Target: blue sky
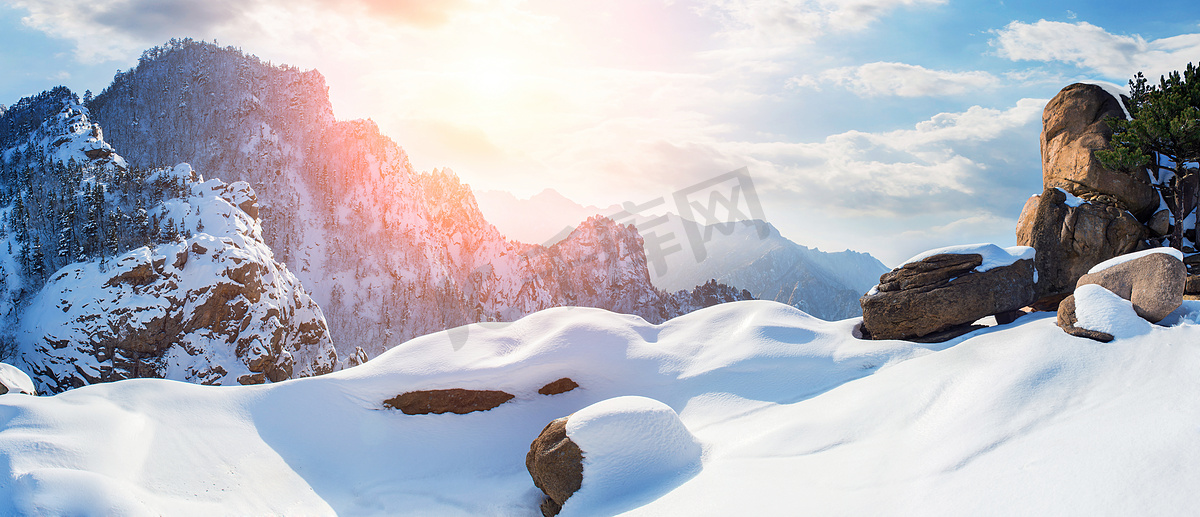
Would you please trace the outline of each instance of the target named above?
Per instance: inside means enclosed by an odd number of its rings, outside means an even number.
[[[765,216],[794,241],[828,250],[855,249],[870,252],[891,265],[928,248],[975,242],[1014,243],[1013,228],[1025,198],[1040,191],[1039,133],[1041,108],[1061,88],[1080,79],[1124,84],[1138,70],[1156,75],[1200,60],[1200,15],[1190,2],[960,2],[949,0],[611,0],[591,2],[496,0],[401,1],[261,0],[164,1],[7,0],[0,7],[0,103],[6,104],[59,84],[100,92],[116,70],[131,67],[144,49],[178,36],[232,44],[273,62],[319,69],[327,77],[336,114],[342,118],[369,117],[408,151],[417,168],[449,167],[477,189],[508,190],[525,197],[550,187],[579,202],[599,206],[655,198],[742,166],[748,167],[763,200]]]

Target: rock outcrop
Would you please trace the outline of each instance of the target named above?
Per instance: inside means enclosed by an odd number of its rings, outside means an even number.
[[[983,271],[976,270],[984,263],[983,255],[976,253],[941,253],[910,262],[880,277],[880,285],[861,298],[863,310],[863,335],[872,339],[913,339],[966,325],[984,317],[1020,309],[1034,300],[1034,260],[1027,258]]]
[[[382,402],[385,407],[397,409],[408,415],[453,413],[460,414],[491,410],[515,397],[511,394],[496,390],[471,390],[455,388],[451,389],[426,390],[407,392]]]
[[[1043,167],[1043,188],[1062,188],[1068,192],[1087,200],[1107,197],[1117,205],[1143,219],[1148,218],[1159,205],[1159,197],[1151,185],[1149,177],[1145,171],[1130,172],[1108,170],[1095,157],[1095,150],[1107,149],[1113,132],[1105,120],[1109,117],[1126,118],[1121,101],[1098,85],[1077,83],[1063,88],[1045,107],[1043,113],[1043,130],[1040,138]]]
[[[1153,324],[1160,321],[1181,305],[1183,299],[1187,274],[1185,264],[1177,257],[1178,251],[1168,248],[1157,248],[1113,259],[1113,264],[1100,263],[1093,271],[1080,277],[1076,288],[1093,284],[1098,285],[1125,300],[1129,300],[1137,315]],[[1057,324],[1070,334],[1106,342],[1113,340],[1113,335],[1079,326],[1076,313],[1078,301],[1071,295],[1058,307]]]
[[[24,361],[39,385],[55,392],[88,384],[138,377],[167,378],[205,384],[256,384],[331,372],[338,362],[321,310],[283,263],[277,263],[262,238],[259,222],[240,206],[253,206],[254,192],[246,182],[226,184],[218,180],[201,181],[186,164],[159,174],[174,174],[184,179],[187,196],[169,201],[163,209],[184,226],[186,236],[161,245],[138,248],[110,259],[76,263],[56,272],[31,302],[18,337],[26,351]]]
[[[1061,299],[1073,291],[1078,280],[1090,267],[1110,258],[1156,245],[1146,241],[1163,237],[1170,229],[1169,215],[1160,206],[1161,200],[1146,170],[1116,171],[1105,168],[1095,156],[1095,151],[1109,148],[1112,132],[1105,119],[1127,117],[1121,99],[1096,84],[1072,84],[1061,90],[1044,108],[1041,141],[1043,193],[1029,199],[1021,213],[1016,231],[1018,244],[1037,249],[1038,301],[1033,307],[1043,310],[1054,310]]]
[[[1018,221],[1016,232],[1018,245],[1030,246],[1037,250],[1035,264],[1038,275],[1036,294],[1038,299],[1071,292],[1079,278],[1095,265],[1113,257],[1132,252],[1143,246],[1147,233],[1145,227],[1128,212],[1110,204],[1085,202],[1056,188],[1047,188],[1041,195],[1030,197]]]
[[[580,448],[567,436],[566,427],[568,416],[551,421],[532,443],[526,458],[526,466],[535,484],[546,496],[541,505],[543,516],[550,517],[558,514],[566,500],[581,488],[583,477],[583,454]]]

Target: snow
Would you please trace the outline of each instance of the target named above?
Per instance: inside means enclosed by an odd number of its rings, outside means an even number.
[[[1102,88],[1116,99],[1121,107],[1126,119],[1133,119],[1122,99],[1122,95],[1128,95],[1128,91],[1120,86],[1109,82],[1099,81],[1080,81],[1085,84],[1091,84]]]
[[[563,509],[578,514],[595,515],[612,514],[621,507],[648,495],[652,496],[663,487],[686,480],[700,470],[702,448],[671,407],[654,399],[636,396],[624,396],[601,401],[572,414],[567,421],[566,430],[568,437],[584,452],[582,487],[567,502]]]
[[[36,395],[37,393],[32,380],[26,373],[16,367],[6,363],[0,363],[0,383],[8,389],[7,393],[23,393],[32,395]]]
[[[1172,247],[1158,247],[1145,250],[1126,254],[1115,257],[1102,262],[1092,267],[1088,272],[1088,274],[1096,273],[1125,262],[1138,259],[1152,254],[1159,253],[1170,255],[1182,261],[1184,257],[1181,251]]]
[[[1187,302],[1160,326],[1146,323],[1106,345],[1064,334],[1050,313],[1028,315],[1009,325],[979,331],[938,345],[854,339],[854,319],[828,323],[776,302],[750,301],[718,305],[653,326],[639,318],[586,308],[544,310],[512,323],[473,324],[464,343],[445,331],[411,340],[362,365],[327,375],[258,386],[216,387],[147,378],[88,386],[50,397],[0,397],[0,514],[244,515],[537,515],[540,496],[523,465],[528,446],[549,421],[575,413],[584,425],[573,434],[596,452],[586,460],[597,475],[564,507],[563,517],[621,512],[625,515],[1182,515],[1200,506],[1200,398],[1200,302]],[[665,403],[703,448],[702,468],[671,478],[634,496],[620,496],[605,508],[587,505],[587,492],[620,467],[596,470],[616,448],[644,442],[605,435],[599,429],[673,430],[664,441],[668,460],[693,458],[694,450],[663,408],[643,399],[598,402],[632,395]],[[382,407],[382,401],[406,390],[452,388],[506,390],[516,398],[492,410],[461,415],[407,415]],[[582,387],[553,397],[537,394],[537,388],[567,375]],[[1123,328],[1129,312],[1114,311],[1110,328]]]
[[[1086,284],[1077,288],[1074,292],[1076,309],[1077,327],[1107,333],[1117,338],[1126,338],[1147,333],[1151,324],[1136,314],[1131,301],[1126,300],[1097,284]]]
[[[1055,189],[1062,192],[1066,197],[1065,205],[1072,207],[1078,207],[1087,202],[1061,188],[1057,188]]]
[[[1016,246],[1001,248],[995,244],[981,243],[979,244],[959,245],[929,250],[919,254],[902,263],[905,264],[914,263],[939,254],[977,254],[982,256],[983,262],[973,270],[979,272],[984,272],[994,268],[1009,266],[1020,260],[1033,260],[1035,256],[1035,251],[1032,247],[1024,246]]]

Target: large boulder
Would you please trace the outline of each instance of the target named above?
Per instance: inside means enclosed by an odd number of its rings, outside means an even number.
[[[913,339],[965,325],[987,316],[1017,310],[1034,301],[1034,252],[1026,247],[1000,248],[994,245],[974,245],[932,251],[915,257],[902,266],[881,276],[879,285],[860,299],[863,310],[863,335],[872,339]]]
[[[1109,117],[1126,118],[1121,101],[1097,85],[1077,83],[1067,86],[1048,102],[1043,113],[1043,131],[1041,135],[1041,148],[1044,188],[1061,188],[1084,199],[1109,198],[1141,219],[1147,219],[1159,205],[1159,197],[1151,185],[1148,174],[1143,170],[1132,172],[1110,170],[1101,165],[1093,152],[1108,148],[1112,132],[1105,119]]]
[[[1133,311],[1142,318],[1152,323],[1159,322],[1182,304],[1187,276],[1181,253],[1173,248],[1155,248],[1114,258],[1097,265],[1079,279],[1076,289],[1076,294],[1065,300],[1059,307],[1057,319],[1058,325],[1070,334],[1106,342],[1113,340],[1113,335],[1103,329],[1093,328],[1097,323],[1079,322],[1079,305],[1089,303],[1090,299],[1104,300],[1096,297],[1080,299],[1078,295],[1084,286],[1096,285],[1131,303]],[[1093,307],[1083,306],[1082,310],[1096,312]]]
[[[1041,195],[1030,197],[1020,216],[1016,230],[1018,245],[1033,247],[1036,251],[1036,269],[1038,273],[1036,295],[1039,299],[1067,294],[1073,291],[1079,278],[1095,265],[1111,258],[1135,251],[1142,246],[1147,235],[1145,227],[1128,212],[1114,205],[1097,202],[1086,202],[1057,188],[1047,188]]]
[[[555,515],[561,510],[562,504],[581,487],[583,476],[583,458],[582,451],[566,434],[566,424],[569,417],[563,417],[550,422],[532,443],[526,458],[526,466],[536,486],[546,494],[541,506],[543,514],[548,517]]]
[[[591,515],[616,515],[628,510],[628,502],[643,498],[653,498],[700,471],[703,449],[672,408],[657,400],[636,396],[624,396],[605,400],[586,407],[569,416],[551,422],[533,443],[526,458],[526,465],[535,483],[547,496],[542,505],[543,514],[549,516],[557,514],[570,497],[574,514]]]

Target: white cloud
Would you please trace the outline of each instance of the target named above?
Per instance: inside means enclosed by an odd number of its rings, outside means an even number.
[[[942,4],[946,0],[697,0],[697,13],[717,19],[724,26],[724,34],[739,44],[755,47],[789,47],[809,43],[829,31],[861,30],[898,7],[922,4]]]
[[[874,62],[855,67],[844,67],[827,70],[816,76],[803,76],[790,79],[788,83],[790,87],[817,87],[821,84],[833,84],[844,87],[862,96],[938,97],[967,94],[995,86],[998,80],[996,76],[982,71],[954,72],[928,69],[917,65],[888,62]]]
[[[747,163],[776,188],[788,191],[797,203],[824,207],[827,211],[844,215],[868,213],[886,217],[964,210],[1003,212],[1011,208],[1012,200],[1024,201],[1023,191],[1037,191],[1040,181],[1038,149],[1036,145],[1044,99],[1022,99],[1006,111],[976,106],[963,112],[938,114],[907,129],[877,133],[854,131],[837,134],[815,143],[730,143],[717,146],[724,153]]]
[[[1034,23],[1013,22],[995,32],[996,38],[991,41],[1000,56],[1016,61],[1062,62],[1099,73],[1110,78],[1125,79],[1140,71],[1146,72],[1151,78],[1181,68],[1200,56],[1200,34],[1188,34],[1148,41],[1139,35],[1115,35],[1098,26],[1085,22],[1070,23],[1041,20]]]

